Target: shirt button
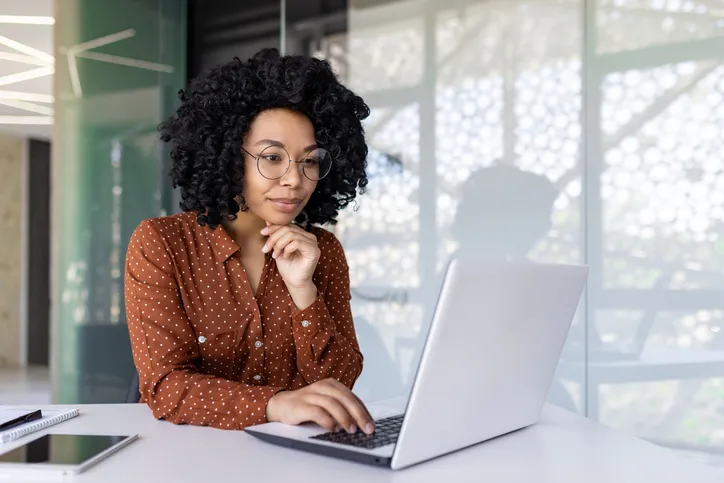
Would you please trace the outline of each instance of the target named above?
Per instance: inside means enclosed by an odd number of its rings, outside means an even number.
[[[264,345],[263,344],[260,340],[256,341],[254,345],[255,345],[256,348],[260,348]]]
[[[201,343],[205,343],[206,339],[207,340],[205,336],[204,337],[203,335],[198,337],[198,342]]]
[[[310,323],[308,320],[303,320],[301,323],[302,326],[306,328],[307,327],[309,327]]]
[[[262,379],[262,376],[258,374],[253,377],[254,380],[259,381]]]

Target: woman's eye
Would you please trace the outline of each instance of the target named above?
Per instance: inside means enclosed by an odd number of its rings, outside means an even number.
[[[263,157],[266,161],[273,162],[279,162],[281,161],[281,157],[277,155],[267,155]]]
[[[319,160],[315,158],[308,158],[303,161],[305,163],[303,164],[311,165],[315,166],[319,164]]]

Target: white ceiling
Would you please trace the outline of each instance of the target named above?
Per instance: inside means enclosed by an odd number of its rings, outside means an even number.
[[[18,21],[4,16],[53,17],[53,0],[0,0],[0,132],[35,138],[50,139],[53,126],[41,123],[52,122],[51,111],[53,104],[46,98],[52,95],[53,87],[52,63],[53,47],[53,25],[18,24],[7,21]],[[44,75],[35,78],[17,81],[6,76],[27,72],[33,70]],[[29,124],[20,123],[24,120],[33,123]],[[16,106],[9,106],[2,103],[12,103]],[[27,98],[21,94],[33,94]]]

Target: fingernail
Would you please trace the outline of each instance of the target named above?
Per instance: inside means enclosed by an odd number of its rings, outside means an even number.
[[[355,425],[351,425],[349,428],[349,433],[356,433],[357,429]]]
[[[275,250],[272,255],[272,258],[276,259],[277,257],[277,253]]]
[[[267,235],[268,231],[268,230],[266,227],[262,229],[261,232],[262,235]]]
[[[265,244],[262,248],[262,252],[266,253],[269,250],[267,245]]]
[[[365,431],[367,434],[371,434],[374,433],[374,425],[371,423],[367,423],[365,427]]]

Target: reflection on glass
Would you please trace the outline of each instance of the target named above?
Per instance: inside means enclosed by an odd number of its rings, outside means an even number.
[[[336,229],[347,249],[353,280],[355,315],[367,364],[357,389],[370,398],[382,397],[408,382],[427,329],[445,259],[466,245],[489,256],[524,257],[543,262],[587,262],[591,268],[587,293],[574,322],[549,400],[616,427],[674,447],[713,453],[724,437],[716,431],[724,411],[724,342],[721,301],[724,297],[724,137],[724,67],[720,58],[724,22],[718,2],[691,0],[651,0],[467,1],[451,7],[444,2],[351,0],[345,32],[319,33],[308,51],[330,59],[340,75],[369,101],[373,111],[368,123],[370,185],[355,214],[343,215]]]
[[[370,184],[355,213],[343,213],[335,230],[345,246],[351,270],[355,320],[366,359],[365,370],[356,388],[365,398],[376,399],[404,391],[411,382],[429,324],[446,260],[457,249],[482,251],[488,256],[525,257],[546,261],[580,261],[581,139],[581,1],[555,2],[555,8],[523,2],[467,2],[458,8],[448,8],[441,2],[392,1],[378,2],[351,1],[346,35],[338,32],[310,41],[310,52],[329,59],[341,77],[364,97],[373,110],[365,125],[370,149],[369,164]],[[579,364],[551,393],[551,401],[575,410],[583,410],[583,364]],[[579,349],[584,345],[580,329],[571,335]],[[564,24],[569,34],[564,41],[554,35]],[[583,351],[575,352],[577,359],[582,362]],[[295,32],[292,18],[290,32]]]
[[[589,0],[592,6],[596,6],[597,35],[599,42],[596,49],[598,53],[633,52],[648,48],[662,47],[666,45],[678,44],[683,45],[689,42],[705,42],[724,37],[724,22],[720,3],[703,0]]]
[[[722,320],[721,301],[724,294],[724,246],[721,241],[724,207],[721,128],[724,123],[724,66],[719,58],[724,30],[721,7],[704,1],[600,0],[594,3],[597,22],[591,62],[590,97],[595,102],[586,126],[595,150],[587,162],[597,176],[588,179],[588,190],[599,194],[587,213],[587,222],[600,236],[589,239],[589,259],[596,273],[589,288],[588,395],[590,417],[672,447],[715,452],[724,438],[715,428],[721,427],[724,410],[724,341],[721,334]]]

